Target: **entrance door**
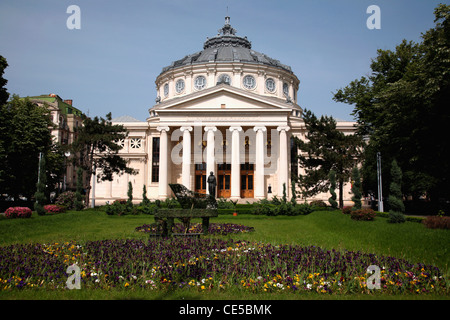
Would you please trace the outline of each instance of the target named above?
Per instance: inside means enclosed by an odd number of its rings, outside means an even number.
[[[206,163],[201,163],[203,164],[196,164],[195,167],[195,192],[206,194],[207,183],[206,182]]]
[[[217,197],[229,198],[231,195],[231,164],[219,164],[218,166],[217,177]]]
[[[252,164],[246,163],[241,165],[241,198],[253,198],[254,196],[254,183],[253,185],[254,179],[253,181],[254,175],[254,165]]]

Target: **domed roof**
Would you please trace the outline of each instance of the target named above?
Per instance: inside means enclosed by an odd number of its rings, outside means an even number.
[[[236,30],[230,26],[230,17],[225,17],[225,25],[219,30],[219,34],[217,36],[210,38],[204,43],[204,50],[187,56],[179,60],[174,61],[171,65],[164,68],[161,73],[174,69],[188,65],[200,64],[214,62],[242,62],[266,65],[283,69],[291,73],[293,72],[290,67],[281,63],[277,60],[271,58],[264,54],[251,49],[251,42],[245,37],[240,37],[236,35]]]

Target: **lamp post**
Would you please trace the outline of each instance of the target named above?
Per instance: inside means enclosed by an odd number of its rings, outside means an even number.
[[[66,191],[67,189],[67,161],[66,159],[69,158],[71,154],[70,151],[66,151],[64,154],[65,156],[64,161],[65,159],[64,163],[65,170],[64,175],[64,182],[63,191]]]
[[[380,212],[384,212],[383,205],[382,186],[382,182],[381,163],[381,153],[379,152],[377,152],[377,170],[378,190],[378,209]]]

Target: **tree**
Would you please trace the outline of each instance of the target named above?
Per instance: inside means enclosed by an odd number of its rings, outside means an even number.
[[[45,192],[46,188],[46,165],[45,156],[41,155],[40,153],[39,169],[37,186],[37,190],[35,194],[35,197],[36,201],[34,205],[34,208],[38,215],[45,215],[45,213],[44,206],[46,202]]]
[[[336,185],[336,174],[334,170],[330,170],[329,174],[330,190],[331,197],[328,200],[332,208],[335,209],[338,207],[338,204],[336,200],[337,198],[336,191],[335,193]]]
[[[128,197],[127,202],[127,207],[130,209],[133,205],[132,201],[133,199],[133,189],[132,184],[129,180],[128,185],[128,189],[127,193]]]
[[[83,126],[77,128],[77,137],[72,145],[72,149],[74,156],[74,165],[81,167],[86,174],[86,177],[83,186],[86,191],[86,196],[85,204],[89,203],[89,198],[91,187],[91,178],[94,173],[96,181],[112,181],[113,175],[123,173],[134,174],[134,169],[127,167],[127,161],[117,153],[123,148],[116,142],[127,137],[127,130],[121,125],[113,125],[111,121],[111,113],[107,113],[106,119],[95,117],[92,119],[83,115]]]
[[[361,199],[362,194],[361,189],[361,182],[360,175],[359,171],[357,167],[352,168],[352,180],[353,182],[351,190],[353,194],[352,199],[354,203],[353,209],[356,210],[361,209],[362,206]]]
[[[344,183],[349,180],[352,169],[360,159],[360,152],[362,144],[362,140],[360,136],[354,134],[346,135],[336,129],[336,122],[332,117],[322,116],[319,120],[311,111],[304,109],[303,118],[307,132],[306,137],[306,141],[302,141],[298,137],[294,137],[294,142],[300,151],[301,151],[297,157],[300,167],[304,169],[305,173],[297,178],[299,184],[302,188],[302,193],[305,198],[323,192],[327,192],[330,184],[329,179],[329,172],[334,169],[339,189],[339,206],[343,208],[343,191]]]
[[[390,192],[388,200],[389,206],[390,207],[389,212],[389,222],[394,223],[400,223],[406,221],[403,213],[405,209],[403,202],[403,195],[401,190],[402,176],[402,172],[396,161],[397,160],[393,160],[391,166],[391,177]]]
[[[39,155],[41,152],[46,155],[51,151],[52,143],[50,129],[53,125],[49,116],[49,112],[47,108],[38,106],[26,98],[22,99],[15,95],[10,101],[0,106],[0,160],[1,164],[0,175],[0,194],[7,194],[17,200],[21,196],[31,199],[36,190],[36,182],[38,178],[38,169]],[[51,168],[47,168],[51,173]]]
[[[404,191],[416,199],[425,194],[434,204],[440,198],[450,199],[450,173],[446,153],[450,146],[449,140],[442,137],[442,128],[446,127],[450,120],[450,112],[447,106],[450,99],[450,79],[449,75],[450,65],[450,6],[441,4],[435,8],[435,27],[423,34],[421,44],[405,40],[393,50],[378,50],[378,54],[371,64],[372,74],[353,81],[346,87],[338,90],[334,95],[333,100],[354,105],[353,115],[357,118],[360,133],[370,135],[369,145],[365,150],[366,161],[363,168],[364,173],[377,172],[374,154],[380,151],[384,158],[384,163],[390,164],[394,158],[403,170]],[[376,190],[376,182],[373,175],[364,174],[366,190]]]
[[[8,81],[7,80],[3,78],[4,71],[8,66],[8,64],[6,60],[3,56],[0,55],[0,105],[2,105],[6,103],[8,101],[9,95],[5,87]]]
[[[146,206],[150,204],[150,201],[147,196],[147,190],[145,184],[143,186],[143,196],[142,194],[143,199],[141,203],[142,206]]]

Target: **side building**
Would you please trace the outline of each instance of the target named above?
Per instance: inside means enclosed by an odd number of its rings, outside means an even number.
[[[29,100],[39,106],[43,106],[46,105],[50,112],[51,118],[55,126],[50,129],[54,144],[69,145],[76,139],[76,128],[82,126],[82,111],[81,111],[73,106],[73,100],[70,99],[64,100],[57,94],[45,94],[37,96],[28,96]],[[70,162],[70,154],[66,154],[66,172],[64,180],[61,184],[60,188],[62,191],[67,190],[76,190],[76,170]]]

